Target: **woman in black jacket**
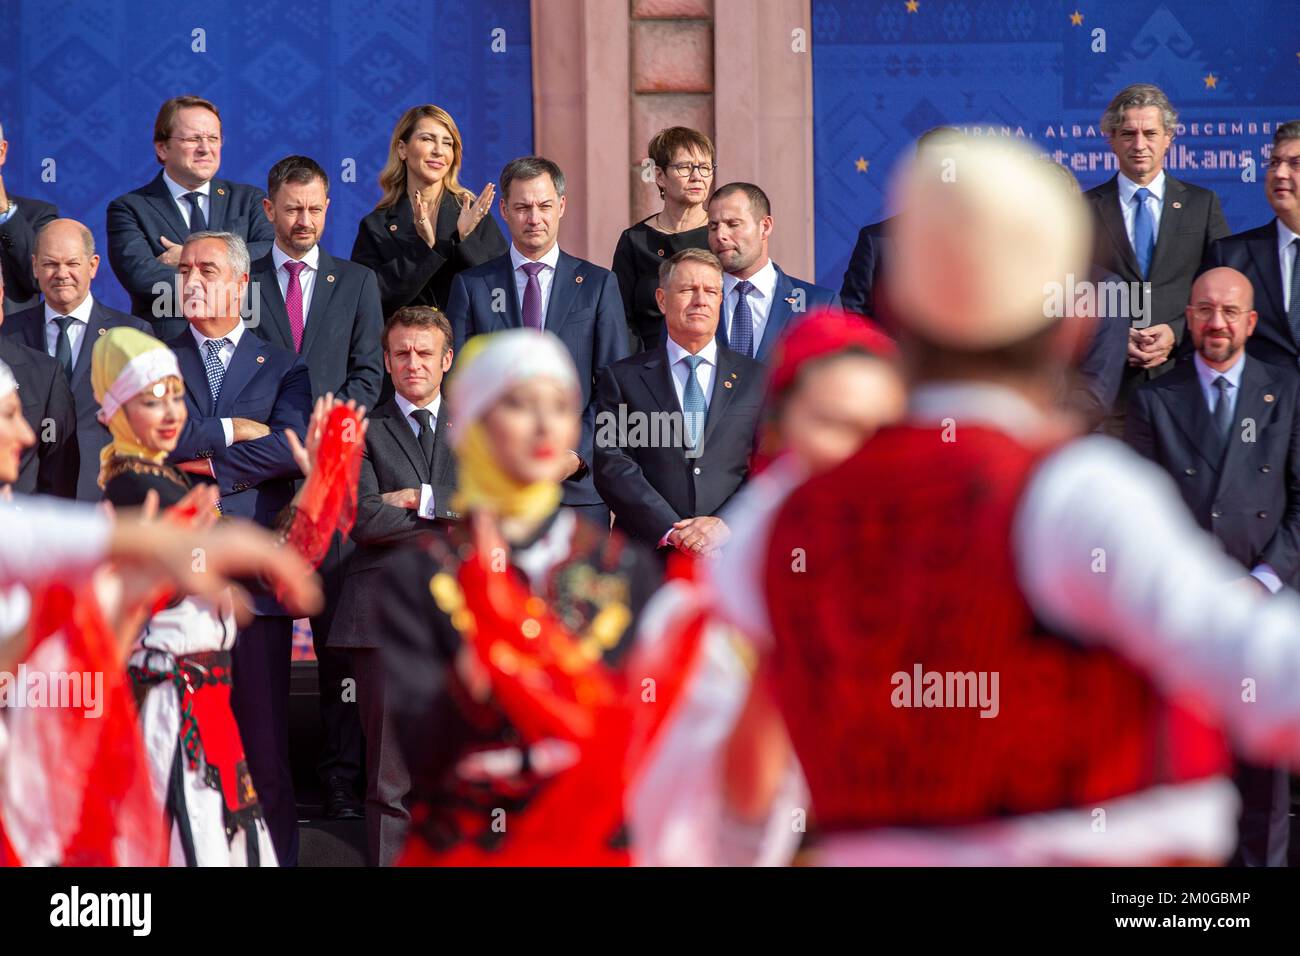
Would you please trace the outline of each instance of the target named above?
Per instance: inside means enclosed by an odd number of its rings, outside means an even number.
[[[507,253],[508,244],[491,214],[495,188],[489,183],[477,197],[457,182],[463,156],[462,138],[452,117],[440,107],[428,104],[409,108],[399,120],[392,134],[387,162],[379,178],[383,194],[375,209],[361,221],[350,259],[371,268],[377,275],[385,317],[406,305],[445,307],[451,283],[456,273]]]

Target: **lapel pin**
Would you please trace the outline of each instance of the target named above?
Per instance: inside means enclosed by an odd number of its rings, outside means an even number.
[[[793,305],[796,303],[796,297],[792,296],[784,298],[788,304]]]
[[[105,334],[106,334],[107,329],[102,327],[98,329],[98,333],[97,334],[101,336]]]
[[[736,372],[732,372],[730,376],[732,379],[736,379],[738,377]]]
[[[1181,202],[1176,201],[1172,203],[1172,208],[1176,209],[1180,209],[1181,207]]]
[[[733,383],[730,381],[724,381],[723,383],[724,387],[729,389],[733,387]]]
[[[265,360],[264,356],[260,355],[256,358],[257,364],[261,364],[265,362]]]
[[[331,282],[331,283],[335,281],[335,276],[332,274],[328,274],[326,277],[327,282]]]
[[[218,188],[216,191],[218,195],[223,195],[226,193],[225,192],[224,188]]]
[[[657,250],[657,253],[659,257],[663,257],[665,254],[665,250],[661,248]]]
[[[1264,402],[1274,402],[1274,395],[1270,393],[1264,395]]]
[[[575,278],[575,282],[579,284],[583,283],[583,276],[581,275],[576,275]]]
[[[396,232],[398,228],[396,224],[391,224],[389,227],[390,232]]]

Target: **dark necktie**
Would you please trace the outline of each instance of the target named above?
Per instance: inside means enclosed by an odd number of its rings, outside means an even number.
[[[1288,323],[1297,342],[1300,343],[1300,239],[1294,239],[1291,244],[1294,255],[1291,272],[1290,291],[1290,300],[1288,310]]]
[[[753,313],[747,296],[754,290],[754,286],[747,280],[742,280],[736,286],[738,298],[733,314],[728,345],[734,351],[747,357],[753,357]]]
[[[70,383],[73,373],[73,361],[72,348],[68,328],[76,320],[70,316],[61,316],[54,319],[59,329],[56,339],[56,345],[55,358],[63,368]]]
[[[1154,218],[1145,201],[1153,195],[1147,188],[1143,187],[1136,190],[1134,196],[1136,204],[1134,223],[1134,244],[1140,270],[1143,278],[1147,278],[1156,241],[1155,237]]]
[[[1218,392],[1213,418],[1216,431],[1225,450],[1232,431],[1232,417],[1230,395],[1231,383],[1223,376],[1219,374],[1212,383]]]
[[[542,298],[538,275],[545,266],[542,262],[526,262],[521,267],[527,275],[527,279],[523,302],[523,321],[524,327],[539,330],[543,329]]]
[[[207,222],[201,207],[200,200],[201,193],[195,192],[188,192],[184,197],[189,203],[191,208],[190,221],[190,234],[208,230]]]
[[[418,408],[411,411],[411,417],[419,424],[418,440],[425,460],[432,469],[435,436],[432,412],[427,408]]]
[[[204,363],[209,383],[214,409],[219,396],[225,372],[225,368],[220,361],[219,354],[222,348],[230,342],[228,338],[204,341],[205,350]]]

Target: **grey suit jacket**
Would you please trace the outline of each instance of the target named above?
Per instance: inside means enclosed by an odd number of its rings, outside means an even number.
[[[415,434],[394,400],[383,403],[371,414],[359,479],[357,517],[350,535],[357,548],[346,562],[343,588],[328,640],[329,647],[376,648],[383,644],[376,625],[379,603],[386,592],[382,584],[394,555],[429,533],[440,533],[459,516],[450,508],[457,481],[456,464],[449,437],[454,426],[445,396],[436,423],[433,462],[427,463]],[[414,510],[393,507],[381,501],[384,493],[411,488],[419,489],[422,483],[432,485],[437,520],[419,517]]]

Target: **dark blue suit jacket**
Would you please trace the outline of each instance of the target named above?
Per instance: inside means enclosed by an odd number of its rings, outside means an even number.
[[[217,403],[212,402],[204,362],[192,333],[188,329],[169,344],[176,354],[185,384],[188,419],[175,450],[168,458],[173,464],[200,458],[211,460],[224,514],[244,517],[264,527],[272,527],[283,508],[294,496],[296,479],[301,477],[284,434],[290,428],[303,438],[313,402],[309,373],[306,364],[293,352],[268,344],[246,329],[238,343],[225,374]],[[256,440],[226,446],[221,418],[248,418],[268,425],[272,433]],[[266,595],[255,596],[255,609],[258,614],[280,614],[284,612]]]
[[[545,330],[555,335],[566,347],[577,366],[584,407],[581,440],[576,451],[588,467],[564,482],[564,505],[584,505],[601,503],[590,476],[594,452],[594,386],[597,375],[608,365],[628,355],[628,340],[623,306],[616,278],[610,271],[560,251],[545,316]],[[455,276],[446,312],[452,325],[457,352],[473,336],[523,326],[521,308],[509,253]],[[501,312],[493,309],[494,302],[505,306]]]
[[[96,417],[100,407],[94,396],[91,380],[91,369],[93,349],[97,339],[112,327],[127,326],[152,335],[152,329],[142,320],[106,307],[97,300],[93,303],[88,325],[83,334],[70,385],[74,400],[79,464],[75,496],[82,501],[100,501],[103,494],[98,484],[100,452],[111,438],[107,428],[99,423]],[[33,308],[6,317],[0,333],[17,338],[21,343],[48,355],[46,339],[44,303]]]
[[[1293,369],[1300,363],[1300,349],[1288,322],[1281,275],[1281,263],[1277,246],[1277,219],[1262,226],[1215,241],[1209,249],[1201,271],[1220,266],[1230,267],[1244,274],[1251,282],[1254,292],[1254,307],[1258,314],[1257,326],[1246,345],[1248,354],[1277,365]]]
[[[863,227],[860,231],[843,278],[840,298],[844,308],[874,319],[886,325],[881,294],[881,278],[891,242],[886,233],[893,219],[887,219]]]
[[[773,263],[777,276],[773,301],[764,328],[763,335],[754,356],[759,361],[765,361],[776,343],[788,328],[796,324],[807,312],[819,307],[840,307],[840,298],[834,291],[789,276]],[[720,317],[716,337],[720,345],[729,348],[725,310],[724,303],[724,314]]]
[[[6,315],[22,311],[38,304],[40,293],[35,277],[31,259],[34,250],[35,236],[44,226],[58,218],[58,209],[50,203],[9,193],[9,200],[17,206],[7,221],[0,225],[0,272],[3,276],[4,295],[3,310]]]
[[[1135,390],[1125,420],[1125,440],[1139,452],[1170,473],[1198,524],[1217,538],[1226,552],[1248,571],[1258,563],[1268,563],[1288,587],[1300,587],[1300,378],[1291,369],[1278,367],[1248,356],[1243,370],[1230,440],[1221,458],[1210,413],[1192,360],[1180,361],[1171,372]]]
[[[304,329],[301,354],[308,367],[315,397],[331,392],[342,401],[352,399],[371,410],[375,407],[384,373],[381,346],[383,319],[376,276],[369,268],[346,260],[336,259],[320,248],[318,267]],[[247,326],[263,340],[292,352],[293,342],[288,316],[271,253],[253,262],[249,279],[260,294],[258,322]]]
[[[169,294],[164,298],[155,296],[155,285],[160,282],[174,289],[176,271],[158,262],[156,257],[164,251],[159,237],[165,236],[170,242],[181,243],[189,233],[178,208],[167,188],[160,172],[151,182],[110,202],[107,209],[108,258],[114,273],[131,298],[132,313],[153,323],[155,337],[168,342],[187,328],[187,322]],[[263,190],[254,186],[214,179],[210,183],[208,229],[236,233],[248,244],[250,259],[255,260],[268,253],[274,238],[274,231],[261,205],[265,195]]]

